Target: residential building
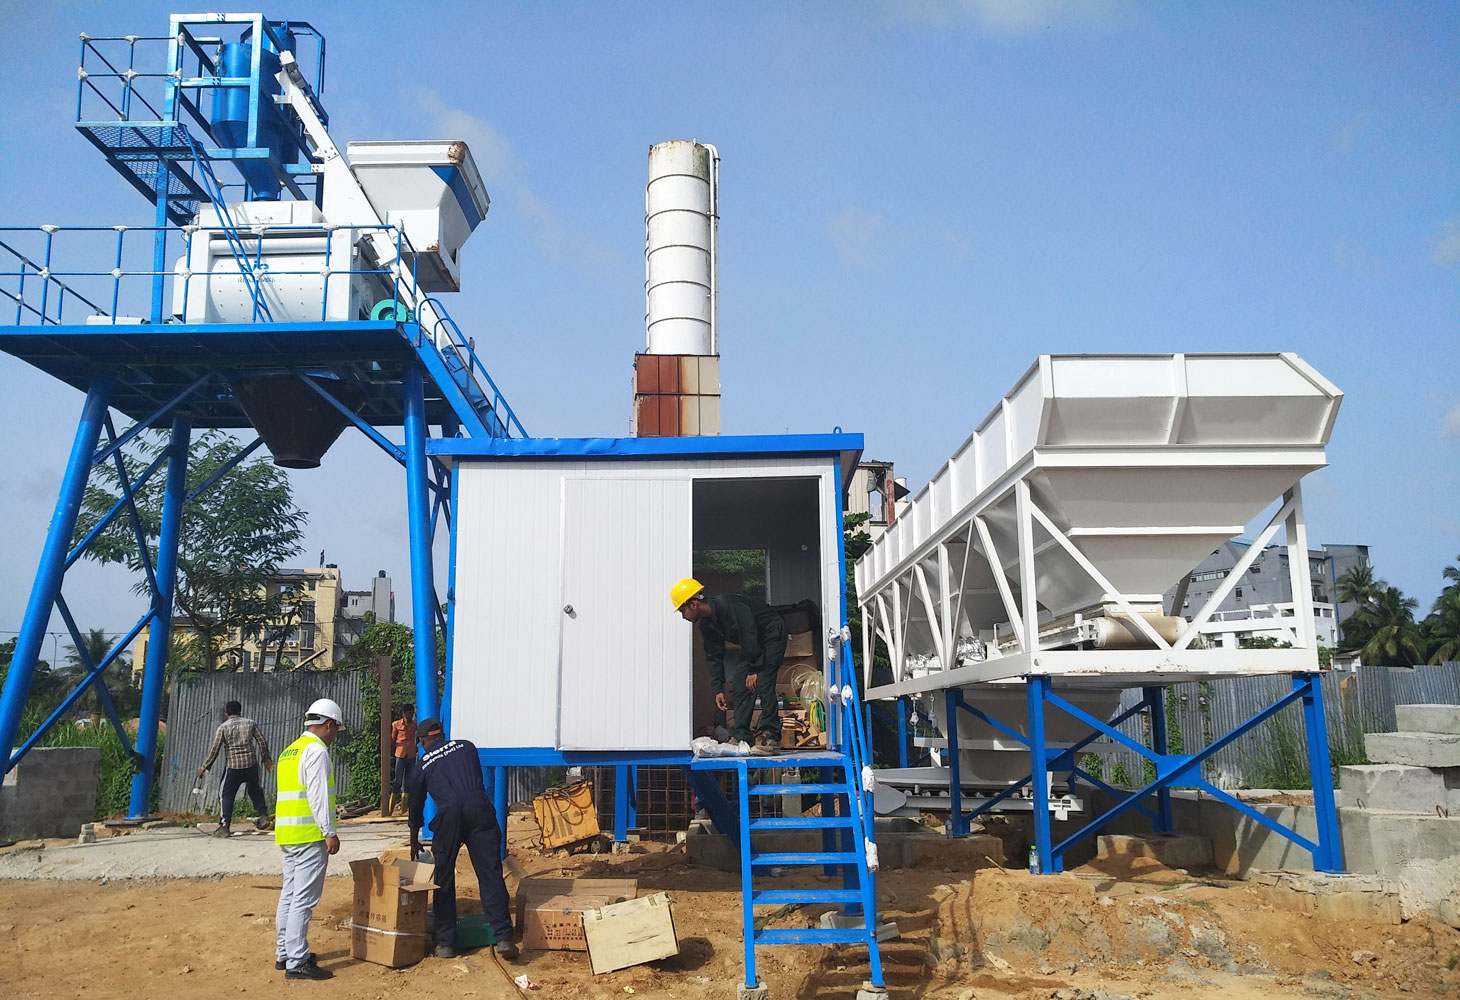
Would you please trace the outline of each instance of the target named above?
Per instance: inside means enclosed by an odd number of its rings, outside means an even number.
[[[908,495],[906,480],[895,478],[893,463],[871,460],[860,462],[848,483],[845,510],[846,514],[871,514],[863,529],[874,539],[886,530],[895,520],[899,512],[908,505],[903,501]]]
[[[1295,608],[1287,546],[1273,544],[1258,553],[1239,581],[1235,583],[1208,622],[1199,631],[1211,644],[1237,647],[1245,640],[1265,636],[1281,641],[1292,639],[1291,623]],[[1308,553],[1315,632],[1320,646],[1336,647],[1341,619],[1352,612],[1352,606],[1337,607],[1332,601],[1337,579],[1351,567],[1369,565],[1367,545],[1325,545]],[[1186,594],[1181,607],[1173,611],[1190,621],[1223,584],[1252,545],[1248,540],[1236,539],[1223,544],[1195,568],[1188,579]],[[1171,607],[1178,588],[1174,587],[1166,593],[1166,606]]]
[[[337,564],[327,564],[321,567],[280,569],[266,585],[267,595],[286,594],[293,596],[283,602],[281,618],[263,629],[260,635],[245,637],[235,633],[225,644],[230,668],[248,671],[272,671],[278,669],[325,669],[340,661],[366,628],[366,613],[372,613],[378,621],[394,621],[394,597],[390,579],[382,569],[367,591],[345,591]],[[197,631],[186,617],[173,617],[172,630],[174,638],[185,638]],[[134,670],[144,662],[150,630],[134,644]]]

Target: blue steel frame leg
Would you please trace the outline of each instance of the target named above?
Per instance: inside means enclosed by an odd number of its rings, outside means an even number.
[[[1038,873],[1052,873],[1061,867],[1053,856],[1049,802],[1048,771],[1048,757],[1045,733],[1045,717],[1046,699],[1052,687],[1051,679],[1044,675],[1031,675],[1026,678],[1026,693],[1028,712],[1031,770],[1032,816]]]
[[[152,622],[144,669],[136,748],[143,761],[141,771],[133,776],[128,816],[136,819],[150,812],[162,695],[165,684],[176,579],[177,557],[183,508],[186,501],[191,422],[185,417],[174,417],[171,430],[163,506],[159,531],[156,570],[156,591],[153,597]]]
[[[616,764],[615,769],[614,802],[614,842],[619,843],[626,842],[629,819],[629,805],[631,780],[629,764]]]
[[[1168,754],[1167,725],[1164,700],[1164,690],[1158,686],[1148,686],[1143,689],[1143,695],[1150,712],[1151,738],[1151,749],[1157,754],[1164,757]],[[1160,834],[1170,834],[1173,830],[1171,795],[1169,787],[1164,785],[1156,791],[1157,805],[1156,816],[1153,822],[1153,831]]]
[[[749,789],[748,768],[742,760],[736,766],[740,839],[740,861],[742,898],[744,958],[745,970],[744,987],[753,988],[758,985],[755,955],[755,932],[753,908],[750,904],[753,894],[752,840],[749,825]]]
[[[898,699],[897,705],[898,717],[897,731],[898,735],[898,767],[904,769],[908,767],[908,750],[909,736],[908,732],[909,700],[905,696]]]
[[[507,837],[508,801],[507,768],[503,766],[498,766],[493,768],[493,803],[501,833],[500,840],[500,855],[502,859],[506,858],[508,851]]]
[[[945,690],[945,728],[947,736],[947,765],[949,777],[950,812],[946,834],[950,838],[966,836],[968,830],[961,804],[961,783],[958,742],[958,716],[961,693],[956,689]]]
[[[1319,850],[1313,853],[1314,868],[1321,872],[1343,872],[1342,844],[1337,817],[1325,716],[1322,697],[1321,673],[1294,674],[1292,678],[1293,689],[1303,691],[1302,702],[1307,741],[1310,772],[1315,804]]]
[[[419,365],[410,365],[404,373],[404,415],[407,491],[407,513],[411,560],[412,614],[417,718],[439,718],[439,700],[436,680],[434,582],[431,551],[429,465],[425,450],[427,434],[424,398],[424,373]]]
[[[634,764],[629,766],[629,786],[627,800],[627,808],[626,817],[628,830],[638,829],[637,816],[637,799],[638,765]]]
[[[41,646],[60,587],[80,505],[101,431],[104,425],[112,384],[111,376],[98,375],[92,379],[73,442],[72,448],[4,686],[0,696],[0,774],[7,770]]]

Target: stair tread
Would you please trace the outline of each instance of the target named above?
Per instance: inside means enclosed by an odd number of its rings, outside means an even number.
[[[809,865],[839,863],[857,863],[861,857],[855,852],[784,852],[751,854],[752,865],[793,865],[800,864]]]
[[[873,943],[874,935],[865,928],[821,928],[769,928],[755,932],[754,939],[757,944],[855,943]]]
[[[796,903],[804,902],[817,903],[859,903],[863,900],[859,889],[818,889],[765,890],[753,891],[751,897],[752,905]]]
[[[770,784],[755,786],[749,789],[751,795],[791,794],[847,794],[848,786],[844,784],[818,783],[807,783],[805,784]]]
[[[850,828],[855,825],[855,820],[849,816],[840,816],[824,817],[816,816],[814,817],[765,817],[751,821],[749,825],[752,830],[767,830],[772,829],[783,830],[808,829]]]

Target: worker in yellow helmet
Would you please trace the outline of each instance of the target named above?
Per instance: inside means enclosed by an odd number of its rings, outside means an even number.
[[[734,708],[729,740],[749,742],[755,755],[772,755],[780,751],[780,721],[776,691],[777,675],[786,650],[787,632],[781,615],[760,601],[740,595],[706,596],[703,585],[691,577],[676,582],[671,589],[671,603],[684,619],[699,626],[717,707],[723,712]],[[740,656],[727,676],[724,648],[728,642],[740,645]],[[762,709],[755,734],[750,728],[754,704],[758,697]]]
[[[325,980],[334,974],[316,964],[315,954],[308,949],[307,933],[312,911],[321,898],[329,856],[337,853],[341,844],[334,824],[336,797],[330,749],[345,729],[341,706],[329,699],[320,699],[311,704],[304,719],[304,733],[278,756],[277,767],[277,791],[275,838],[283,854],[283,882],[276,918],[276,969],[284,969],[287,979]]]

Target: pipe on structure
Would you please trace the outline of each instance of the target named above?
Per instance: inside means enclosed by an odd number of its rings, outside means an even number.
[[[152,623],[144,670],[136,749],[143,760],[142,770],[133,776],[128,815],[135,818],[147,815],[150,809],[161,705],[170,639],[182,514],[187,498],[187,478],[192,422],[178,415],[173,420],[168,450],[168,464],[162,513],[159,532],[155,590],[152,607]]]
[[[0,772],[8,771],[12,763],[10,759],[46,628],[58,594],[82,498],[105,419],[113,382],[111,375],[97,374],[91,381],[52,518],[4,687],[0,694],[0,748],[4,765]]]
[[[424,397],[424,373],[420,365],[410,365],[404,372],[404,417],[407,493],[407,515],[411,559],[412,613],[417,718],[439,717],[440,704],[436,679],[434,583],[432,565],[431,512],[428,461],[425,451],[427,432]]]

